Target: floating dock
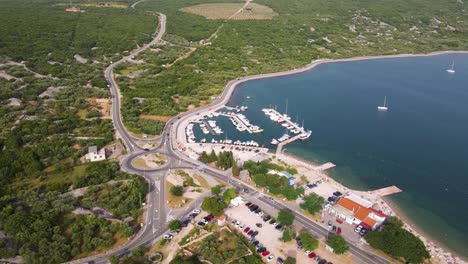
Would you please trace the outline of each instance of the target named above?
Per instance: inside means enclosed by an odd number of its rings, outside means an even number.
[[[276,154],[280,154],[282,150],[283,146],[300,138],[301,136],[302,135],[297,135],[291,138],[289,138],[289,139],[279,143],[276,150]]]

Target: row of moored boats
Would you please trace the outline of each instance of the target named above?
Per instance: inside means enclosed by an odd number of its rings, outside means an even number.
[[[269,108],[265,108],[261,110],[273,121],[277,123],[286,129],[292,134],[297,135],[299,139],[304,140],[308,139],[312,135],[312,131],[308,130],[296,123],[291,121],[291,117],[286,114],[282,114],[273,109]],[[291,138],[291,134],[285,133],[283,136],[277,139],[273,139],[270,144],[276,145]]]

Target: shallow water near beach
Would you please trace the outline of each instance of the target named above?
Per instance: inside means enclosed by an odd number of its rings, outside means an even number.
[[[244,113],[254,123],[264,128],[265,132],[259,135],[240,133],[225,119],[219,118],[219,123],[226,132],[221,138],[253,140],[270,147],[271,138],[279,138],[284,132],[283,128],[269,120],[260,109],[275,105],[278,111],[285,113],[286,97],[288,101],[288,114],[300,124],[303,120],[307,129],[313,130],[313,134],[309,141],[289,143],[285,149],[301,158],[316,162],[333,162],[338,166],[329,172],[332,177],[350,188],[366,190],[395,185],[405,192],[389,197],[410,220],[432,238],[464,257],[468,257],[468,164],[468,54],[447,54],[425,57],[393,58],[322,64],[311,70],[295,75],[250,81],[239,85],[229,103],[230,106],[245,105],[250,108]],[[377,106],[382,105],[385,95],[389,109],[386,113],[377,111]],[[450,74],[445,71],[451,64],[455,61],[456,74]]]

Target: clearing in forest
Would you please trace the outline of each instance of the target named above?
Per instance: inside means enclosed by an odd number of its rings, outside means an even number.
[[[272,19],[276,14],[271,8],[266,6],[253,3],[250,3],[244,7],[245,3],[215,3],[213,4],[201,4],[193,6],[187,7],[181,9],[182,11],[203,16],[209,19],[223,19],[246,20],[259,20]]]

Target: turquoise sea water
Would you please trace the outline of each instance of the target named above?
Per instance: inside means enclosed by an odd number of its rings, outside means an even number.
[[[310,141],[293,143],[286,146],[288,151],[304,159],[319,162],[331,161],[338,166],[330,173],[332,177],[349,187],[359,189],[372,189],[396,185],[405,192],[390,197],[392,201],[419,227],[427,234],[464,257],[468,256],[468,54],[449,54],[426,57],[394,58],[322,64],[314,69],[303,73],[282,77],[251,81],[240,85],[228,105],[246,105],[250,108],[244,113],[252,122],[265,128],[265,133],[255,136],[237,132],[226,119],[218,118],[220,124],[227,133],[220,137],[245,140],[252,139],[266,145],[274,138],[280,137],[284,132],[281,126],[274,124],[261,112],[262,108],[275,104],[280,112],[284,112],[286,97],[289,103],[288,114],[301,123],[303,119],[307,128],[314,131]],[[377,106],[382,104],[386,95],[389,112],[377,112]],[[445,71],[455,61],[456,74],[450,75]]]

